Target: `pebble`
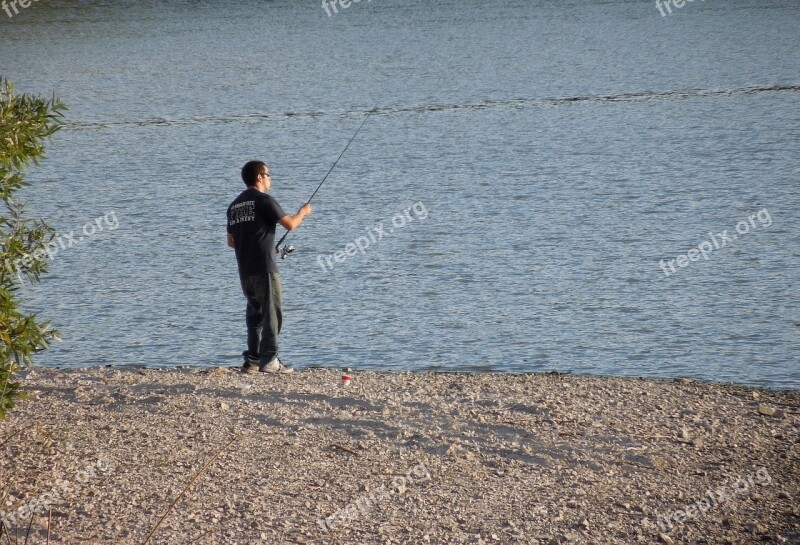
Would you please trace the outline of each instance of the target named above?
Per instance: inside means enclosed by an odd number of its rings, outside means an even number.
[[[786,535],[789,510],[798,512],[800,462],[799,421],[778,408],[760,427],[753,422],[753,388],[692,382],[568,376],[359,372],[357,388],[345,392],[333,386],[342,374],[336,369],[300,370],[290,377],[244,376],[235,369],[208,373],[152,371],[108,373],[91,369],[84,371],[38,373],[27,379],[26,387],[39,395],[0,423],[0,441],[19,428],[24,431],[0,451],[0,483],[17,478],[6,512],[58,483],[74,483],[74,474],[99,455],[108,458],[111,469],[65,497],[53,519],[61,543],[126,543],[149,530],[194,475],[238,432],[242,437],[214,461],[179,502],[157,534],[157,543],[185,542],[187,529],[218,528],[208,542],[243,543],[260,539],[266,543],[493,543],[673,543],[750,543],[763,530]],[[703,495],[703,491],[752,473],[774,453],[769,469],[773,483],[734,497],[727,504],[662,538],[656,516],[681,509]],[[771,406],[800,407],[799,392],[769,392]],[[420,462],[427,468],[431,479],[395,481]],[[343,512],[333,531],[323,532],[316,520]],[[382,487],[391,492],[372,505],[363,502]],[[114,524],[132,532],[128,538],[113,530]],[[88,403],[74,399],[76,386]]]
[[[758,413],[765,416],[771,416],[775,415],[776,411],[776,408],[761,404],[758,408]]]

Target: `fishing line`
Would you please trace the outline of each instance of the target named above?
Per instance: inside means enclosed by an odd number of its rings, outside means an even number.
[[[371,115],[377,108],[377,103],[367,114],[361,124],[338,157],[306,203],[310,203],[313,198],[324,183],[328,176],[330,174],[356,137]],[[288,235],[292,231],[287,231],[277,243],[275,247],[276,253],[280,253],[282,259],[285,259],[287,255],[295,251],[297,249],[293,246],[288,246],[280,247]]]

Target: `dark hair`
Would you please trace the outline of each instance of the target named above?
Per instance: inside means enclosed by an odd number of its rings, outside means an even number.
[[[246,186],[250,187],[256,184],[257,180],[257,175],[267,168],[267,165],[262,161],[253,160],[246,163],[241,170],[241,176]]]

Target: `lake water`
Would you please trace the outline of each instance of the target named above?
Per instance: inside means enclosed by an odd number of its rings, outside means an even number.
[[[244,348],[244,305],[232,252],[225,245],[225,208],[243,187],[237,171],[250,158],[266,159],[273,174],[273,194],[290,213],[308,198],[374,104],[378,107],[314,199],[315,214],[287,239],[299,249],[281,264],[285,302],[282,358],[297,367],[320,365],[360,369],[542,371],[658,377],[682,376],[776,387],[800,388],[800,4],[795,0],[695,1],[662,16],[653,1],[521,0],[361,1],[330,15],[314,0],[212,2],[35,2],[10,18],[0,11],[0,73],[24,91],[58,94],[71,108],[42,165],[29,171],[28,208],[77,240],[85,224],[106,215],[80,243],[59,252],[42,284],[22,288],[27,308],[54,322],[65,340],[39,356],[40,365],[74,367],[96,365],[233,365]],[[353,255],[348,244],[367,239],[370,247]]]

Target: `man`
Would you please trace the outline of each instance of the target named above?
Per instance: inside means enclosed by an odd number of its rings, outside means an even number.
[[[246,298],[247,349],[243,354],[245,360],[242,368],[243,372],[259,371],[273,373],[289,373],[294,370],[283,365],[277,357],[282,319],[282,289],[276,261],[275,232],[278,223],[288,230],[295,230],[312,211],[310,203],[303,204],[295,215],[287,215],[273,197],[267,194],[271,186],[270,171],[263,161],[250,161],[241,169],[241,176],[247,188],[232,202],[227,211],[227,244],[235,250],[242,289]]]

